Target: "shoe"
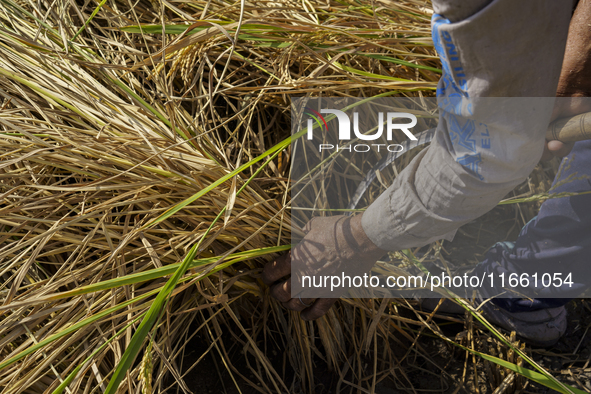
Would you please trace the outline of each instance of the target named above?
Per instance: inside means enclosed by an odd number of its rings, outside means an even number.
[[[499,307],[490,301],[483,304],[480,310],[484,318],[496,326],[509,332],[513,331],[527,343],[534,346],[545,347],[553,346],[564,334],[567,327],[567,312],[564,306],[549,308],[528,312],[511,312]],[[432,311],[439,305],[437,313],[459,316],[465,314],[465,309],[451,300],[446,298],[439,306],[440,299],[434,298],[423,298],[421,301],[421,306],[423,310]],[[479,299],[476,304],[480,304]]]
[[[480,311],[485,319],[496,326],[509,332],[513,331],[527,343],[534,346],[547,347],[554,345],[564,334],[567,327],[566,310],[564,306],[540,309],[534,311],[520,312],[510,312],[490,301],[483,304]],[[465,315],[465,309],[450,299],[445,299],[439,306],[440,295],[433,292],[433,298],[421,298],[420,303],[423,310],[432,311],[438,306],[437,313],[459,316]],[[499,242],[494,246],[500,246],[510,253],[514,248],[514,243],[508,242]],[[442,264],[436,260],[431,262],[429,269],[437,273],[442,271]],[[471,295],[476,298],[475,305],[480,305],[485,297],[476,295]]]

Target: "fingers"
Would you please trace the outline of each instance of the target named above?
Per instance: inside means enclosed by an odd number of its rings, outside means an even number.
[[[297,296],[286,302],[282,303],[282,305],[286,308],[291,310],[300,312],[308,308],[314,304],[314,299],[306,298],[301,298],[301,299]]]
[[[286,303],[291,300],[291,280],[289,279],[272,286],[270,292],[271,296],[283,303]]]
[[[317,299],[312,306],[304,310],[301,314],[301,318],[307,321],[316,319],[326,314],[333,305],[338,299],[334,299],[323,298],[321,299]]]
[[[282,305],[286,308],[294,311],[301,312],[301,319],[308,321],[317,319],[327,313],[337,300],[338,299],[324,299],[324,298],[313,300],[315,299],[303,298],[301,299],[297,296],[286,301],[282,301]]]
[[[546,145],[545,145],[543,154],[540,160],[542,161],[546,161],[556,157],[562,158],[568,155],[572,149],[575,143],[564,143],[560,141],[556,140],[551,141],[546,141]]]
[[[294,296],[292,299],[291,290],[291,282],[289,279],[279,283],[271,287],[271,296],[281,302],[284,307],[291,310],[300,312],[308,308],[312,308],[319,300],[315,301],[311,298],[301,298],[301,301],[299,296]],[[330,304],[323,313],[318,316],[321,316],[326,313],[332,304]]]
[[[265,284],[270,287],[270,295],[282,303],[285,308],[295,311],[301,312],[302,319],[307,320],[313,320],[325,315],[336,301],[336,299],[320,299],[300,298],[296,296],[292,298],[291,278],[287,278],[291,273],[291,268],[292,251],[265,265],[262,275],[262,279]],[[300,266],[307,262],[305,266],[309,268],[325,262],[326,258],[322,253],[324,246],[322,235],[325,227],[334,228],[334,224],[339,220],[344,219],[341,217],[324,218],[318,217],[309,221],[306,225],[303,230],[306,235],[306,241],[296,247],[294,257]],[[294,277],[299,277],[297,271]]]
[[[547,141],[545,147],[544,145],[544,150],[542,155],[540,159],[540,161],[546,161],[550,160],[554,157],[550,151],[548,150]]]
[[[574,145],[574,143],[564,143],[560,141],[559,141],[554,140],[547,143],[548,149],[553,155],[559,157],[563,157],[568,155],[572,149]]]
[[[290,274],[291,270],[291,251],[271,262],[266,264],[263,270],[262,277],[263,281],[267,286],[271,286],[275,282],[280,279]]]
[[[322,316],[328,312],[337,299],[319,299],[301,298],[301,299],[297,296],[291,297],[291,281],[288,279],[271,287],[271,296],[272,296],[282,303],[285,308],[298,312],[302,312],[301,316],[303,320],[314,320]]]

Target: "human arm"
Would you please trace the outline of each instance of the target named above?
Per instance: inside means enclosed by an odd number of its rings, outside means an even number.
[[[580,0],[577,6],[570,23],[568,37],[563,62],[556,94],[558,98],[556,102],[552,116],[552,120],[575,115],[591,111],[590,100],[581,98],[591,96],[591,30],[588,25],[591,18],[591,0]],[[547,160],[556,156],[561,157],[566,156],[572,148],[573,144],[565,144],[559,141],[548,141],[541,160]]]
[[[544,134],[551,117],[565,46],[571,9],[565,2],[542,1],[533,3],[495,0],[469,18],[461,19],[435,14],[432,22],[434,43],[442,62],[443,72],[437,91],[440,116],[435,140],[411,162],[388,189],[364,213],[363,226],[368,236],[377,246],[390,250],[420,246],[441,238],[450,239],[459,227],[492,209],[506,194],[527,177],[540,158],[544,148]],[[433,7],[439,13],[441,4],[458,3],[460,7],[467,2],[435,2]],[[444,11],[454,11],[453,7],[443,7]]]
[[[351,217],[347,216],[317,217],[308,222],[304,229],[306,236],[292,251],[267,264],[263,273],[263,282],[271,287],[271,295],[282,303],[286,308],[296,311],[303,311],[301,317],[305,320],[313,320],[325,314],[335,302],[336,298],[321,298],[317,300],[305,298],[292,297],[291,280],[279,280],[290,275],[301,276],[304,272],[308,275],[333,275],[345,270],[351,275],[367,273],[379,258],[388,252],[378,248],[367,236],[361,224],[362,214]],[[296,269],[292,270],[292,259],[299,261]],[[313,305],[307,309],[306,304]]]
[[[447,9],[447,19],[436,14],[433,21],[433,37],[444,67],[444,74],[438,88],[438,96],[441,100],[441,115],[436,138],[428,149],[423,150],[397,178],[392,186],[377,199],[362,216],[358,216],[363,234],[380,250],[396,250],[423,245],[444,237],[451,237],[460,226],[492,209],[505,194],[525,179],[540,158],[544,145],[544,132],[549,121],[558,79],[570,12],[567,5],[548,0],[537,2],[534,11],[530,10],[527,2],[497,0],[490,3],[482,1],[474,15],[465,12],[466,1],[433,2],[437,13],[437,4],[456,3],[463,16],[455,18],[450,16],[454,8]],[[304,310],[303,317],[312,319],[335,302],[321,299],[315,301],[309,310],[316,309],[318,313],[310,315],[304,305],[314,300],[305,299],[301,301],[291,293],[290,280],[282,280],[291,270],[290,259],[297,260],[299,265],[321,267],[315,263],[326,261],[326,250],[318,240],[321,233],[330,234],[340,231],[338,222],[316,220],[317,227],[304,238],[303,243],[309,242],[318,246],[308,250],[297,244],[290,257],[268,264],[262,274],[266,283],[275,283],[271,293],[292,310]],[[524,95],[541,98],[532,100],[516,100],[516,106],[507,105],[500,112],[480,97],[515,97]],[[471,111],[452,111],[448,107],[450,97],[460,97],[471,104]],[[358,265],[368,271],[373,264],[369,259]]]

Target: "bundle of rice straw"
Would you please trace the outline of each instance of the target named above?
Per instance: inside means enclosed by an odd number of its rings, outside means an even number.
[[[419,0],[360,3],[353,1],[252,2],[143,0],[57,1],[0,0],[0,338],[0,387],[5,393],[38,392],[164,392],[172,389],[191,392],[184,379],[199,372],[201,361],[215,359],[229,386],[252,387],[261,392],[315,391],[314,360],[320,360],[342,377],[338,384],[371,389],[386,376],[408,386],[392,345],[400,346],[400,335],[413,339],[402,327],[410,322],[398,315],[390,301],[346,300],[315,323],[305,323],[270,298],[258,275],[265,262],[289,249],[291,228],[289,205],[289,101],[291,95],[369,97],[381,94],[432,95],[440,72],[430,39],[430,4]],[[188,344],[197,337],[206,346],[191,366],[183,362]]]

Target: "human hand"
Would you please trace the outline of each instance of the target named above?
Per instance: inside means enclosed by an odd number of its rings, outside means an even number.
[[[591,0],[581,0],[578,4],[570,23],[564,58],[558,83],[556,104],[552,115],[551,122],[557,119],[568,117],[591,111],[591,98],[585,98],[591,96],[591,32],[588,22],[591,17]],[[554,157],[563,157],[569,154],[574,144],[570,143],[566,144],[556,140],[547,142],[541,160],[548,160]]]
[[[570,117],[591,111],[591,98],[587,97],[557,97],[551,119],[551,123],[560,118]],[[555,157],[561,158],[568,155],[574,146],[574,143],[566,143],[556,140],[546,141],[544,152],[541,158],[542,161],[551,159]]]
[[[262,276],[264,283],[271,287],[271,295],[278,300],[288,309],[301,312],[302,320],[313,320],[323,316],[346,290],[340,287],[338,292],[331,293],[326,289],[314,289],[319,292],[324,291],[323,297],[328,296],[332,298],[299,298],[297,294],[302,291],[302,279],[304,275],[312,276],[339,275],[343,272],[350,276],[361,275],[370,271],[375,262],[388,252],[377,247],[366,235],[361,224],[361,214],[353,217],[346,216],[318,217],[314,218],[307,223],[304,229],[305,236],[300,243],[288,253],[265,265]],[[294,275],[296,287],[292,298],[292,283],[290,275]]]

